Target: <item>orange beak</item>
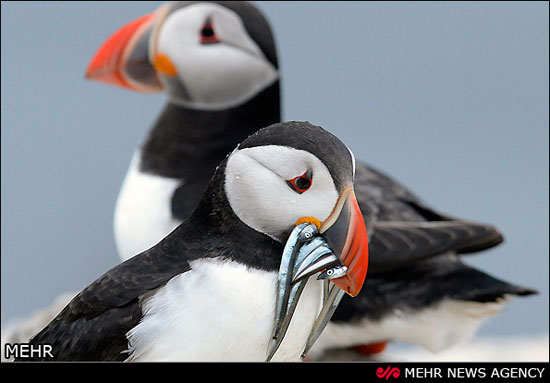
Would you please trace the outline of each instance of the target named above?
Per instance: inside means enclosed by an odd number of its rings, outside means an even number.
[[[342,264],[347,267],[347,271],[345,275],[339,278],[331,279],[332,282],[351,296],[356,296],[362,288],[368,267],[368,239],[365,224],[352,187],[348,186],[342,192],[334,209],[330,216],[323,222],[319,230],[333,251],[339,258]]]
[[[106,40],[96,53],[90,62],[86,74],[86,78],[121,87],[142,92],[153,92],[162,90],[162,86],[158,79],[152,64],[149,60],[149,41],[155,19],[162,14],[158,11],[139,18],[128,23],[119,29]]]

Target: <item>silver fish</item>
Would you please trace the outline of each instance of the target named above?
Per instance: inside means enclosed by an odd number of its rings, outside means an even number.
[[[287,331],[298,301],[305,285],[310,276],[322,270],[327,269],[323,274],[327,274],[325,283],[329,284],[328,279],[338,278],[334,275],[345,274],[346,267],[340,264],[338,257],[334,254],[314,224],[304,223],[295,227],[285,245],[278,276],[278,281],[275,318],[271,341],[268,347],[266,361],[270,361],[279,347]],[[345,292],[331,283],[324,288],[323,305],[319,315],[315,321],[304,350],[303,355],[308,351],[317,339],[328,322]],[[333,270],[328,276],[328,270]]]
[[[326,270],[320,274],[317,278],[318,280],[325,279],[334,279],[339,278],[345,275],[346,275],[348,269],[346,266],[340,265],[336,265]]]

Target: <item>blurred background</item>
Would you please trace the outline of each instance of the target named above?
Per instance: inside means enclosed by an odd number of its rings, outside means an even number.
[[[390,174],[439,210],[464,218],[495,224],[505,234],[506,242],[494,249],[467,258],[467,263],[500,278],[541,291],[538,296],[514,300],[503,313],[489,320],[477,334],[480,339],[517,337],[546,339],[545,355],[548,361],[549,209],[549,109],[548,2],[379,2],[256,2],[270,21],[277,40],[282,82],[284,120],[308,120],[333,132],[352,148],[356,157]],[[115,201],[133,151],[153,123],[166,100],[164,94],[144,95],[84,80],[84,72],[95,51],[110,34],[125,23],[157,8],[162,2],[1,2],[1,319],[4,326],[50,304],[61,293],[80,290],[118,262],[111,226]]]

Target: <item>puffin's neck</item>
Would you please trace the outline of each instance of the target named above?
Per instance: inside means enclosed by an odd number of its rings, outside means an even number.
[[[165,241],[183,241],[186,248],[193,248],[204,257],[208,257],[212,254],[226,258],[254,268],[269,271],[277,271],[280,264],[284,246],[285,245],[251,228],[242,222],[232,210],[226,195],[225,186],[225,174],[226,160],[224,160],[215,171],[211,180],[202,196],[188,218],[165,239]]]
[[[153,127],[141,148],[141,171],[165,177],[184,179],[204,178],[206,173],[209,179],[217,165],[244,139],[259,129],[280,121],[280,106],[279,83],[278,81],[247,102],[234,108],[215,111],[206,111],[186,108],[172,103],[168,103]]]

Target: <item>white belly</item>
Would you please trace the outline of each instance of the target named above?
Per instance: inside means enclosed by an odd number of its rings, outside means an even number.
[[[312,348],[310,356],[317,357],[326,350],[332,348],[342,348],[390,340],[416,344],[432,352],[438,352],[469,340],[484,321],[490,317],[499,313],[509,298],[495,302],[485,303],[461,301],[448,299],[434,306],[414,312],[405,312],[397,310],[377,321],[364,320],[352,323],[338,323],[330,322],[318,340]]]
[[[265,361],[266,354],[274,322],[277,274],[248,268],[242,264],[218,259],[204,259],[191,262],[192,270],[174,278],[143,303],[144,319],[128,333],[131,355],[130,360],[143,361]],[[303,292],[286,335],[273,361],[298,361],[314,321],[320,310],[321,304],[322,284],[311,277]]]
[[[115,209],[114,220],[114,226],[115,240],[120,257],[123,261],[153,246],[178,226],[180,222],[172,218],[171,209],[171,198],[177,187],[181,184],[181,180],[161,177],[140,172],[139,167],[140,155],[137,150],[133,157],[127,174],[119,194]]]

